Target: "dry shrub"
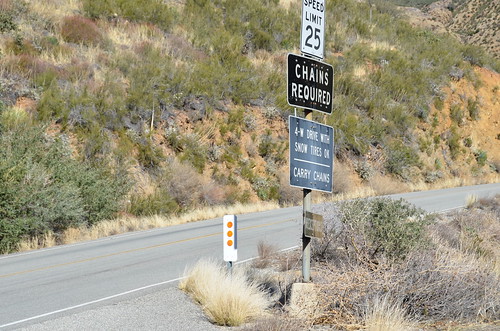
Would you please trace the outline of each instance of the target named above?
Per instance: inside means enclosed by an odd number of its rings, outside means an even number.
[[[32,79],[44,74],[48,78],[56,78],[61,74],[61,70],[55,66],[47,62],[41,60],[35,56],[26,54],[22,54],[15,58],[15,64],[19,70],[27,78]]]
[[[231,273],[223,266],[214,262],[205,260],[201,260],[190,269],[186,271],[186,278],[181,281],[179,285],[180,288],[191,295],[195,301],[201,304],[205,313],[210,320],[217,325],[236,326],[240,325],[262,314],[270,305],[270,301],[266,294],[259,289],[259,285],[248,280],[243,270],[238,268],[233,268]]]
[[[388,295],[396,301],[410,319],[434,322],[451,320],[459,322],[494,321],[500,317],[500,275],[498,271],[500,246],[500,225],[498,216],[493,211],[471,210],[449,215],[424,227],[428,235],[423,237],[427,244],[414,246],[396,259],[390,254],[378,254],[388,236],[384,235],[375,241],[370,229],[363,227],[353,232],[360,225],[373,225],[373,214],[382,215],[383,208],[374,213],[371,204],[378,199],[372,199],[370,203],[354,201],[341,208],[325,205],[320,212],[325,215],[326,237],[313,245],[313,257],[325,263],[317,263],[315,279],[321,289],[320,304],[324,312],[315,322],[321,324],[352,325],[361,326],[365,323],[370,324],[365,318],[368,304]],[[392,242],[405,244],[415,238],[404,239],[404,234],[397,235]],[[390,224],[390,213],[383,217],[383,228],[394,231]],[[398,202],[386,205],[388,211],[398,206]],[[395,212],[396,216],[404,214],[404,209]],[[373,253],[377,253],[377,258],[373,259]],[[372,245],[378,242],[380,246]]]
[[[79,44],[83,44],[88,46],[93,45],[99,45],[103,43],[104,39],[103,35],[96,24],[89,19],[79,16],[75,15],[75,16],[64,17],[61,27],[61,35],[64,40],[68,42]]]
[[[466,254],[471,254],[487,263],[491,263],[500,275],[500,218],[498,212],[492,204],[495,203],[490,201],[484,202],[489,210],[474,209],[461,211],[450,214],[447,219],[443,220],[431,229],[435,240],[439,241],[443,244]]]
[[[351,177],[351,173],[348,167],[342,163],[336,162],[334,167],[333,176],[333,193],[338,194],[344,194],[355,190],[355,185]]]
[[[279,201],[280,205],[296,205],[300,203],[303,197],[302,191],[298,188],[290,186],[289,168],[281,170],[279,177]]]
[[[490,268],[486,267],[476,259],[447,250],[418,252],[401,264],[392,265],[382,260],[376,267],[364,265],[346,265],[339,267],[325,264],[316,277],[320,285],[321,292],[320,307],[323,307],[323,313],[315,323],[324,324],[354,325],[363,323],[363,315],[367,308],[367,304],[376,298],[387,294],[401,302],[401,307],[409,317],[416,320],[439,321],[449,320],[474,322],[478,320],[489,321],[497,319],[500,312],[500,279]]]
[[[301,251],[296,249],[288,251],[284,252],[283,252],[277,255],[276,257],[276,261],[278,269],[278,270],[282,272],[297,269],[299,265],[300,265],[302,260]]]
[[[479,198],[475,195],[467,195],[465,202],[465,205],[468,209],[473,207],[473,205],[477,203],[478,199]]]
[[[182,163],[176,160],[172,160],[169,164],[168,168],[169,173],[166,179],[166,185],[169,193],[179,205],[183,208],[199,206],[204,203],[210,205],[222,204],[225,200],[225,193],[223,188],[212,182],[208,181],[200,174],[196,171],[194,167],[187,163]]]
[[[386,195],[404,192],[408,191],[408,186],[392,177],[388,176],[384,176],[379,174],[376,174],[369,178],[369,184],[371,188],[375,191],[376,195]]]
[[[500,218],[500,194],[498,194],[494,197],[484,198],[480,198],[477,202],[473,207],[483,210],[485,210],[490,211],[494,213]]]
[[[0,0],[0,10],[3,11],[7,11],[12,10],[13,6],[12,0]]]
[[[498,319],[500,312],[500,279],[490,266],[486,265],[472,256],[450,249],[440,247],[436,250],[423,252],[414,255],[404,264],[395,268],[391,289],[396,296],[404,299],[404,307],[410,315],[420,319],[427,319],[432,321],[449,320],[473,322],[477,320],[488,321]]]
[[[271,265],[275,256],[277,255],[277,248],[274,246],[261,240],[258,243],[257,247],[258,253],[258,258],[254,260],[253,261],[252,266],[256,268],[262,269],[267,267]]]

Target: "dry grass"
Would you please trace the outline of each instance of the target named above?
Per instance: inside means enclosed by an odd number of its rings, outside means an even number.
[[[108,37],[116,47],[122,48],[131,48],[135,45],[138,45],[146,42],[159,49],[163,49],[165,47],[166,39],[163,33],[158,29],[153,26],[149,25],[131,23],[126,21],[119,21],[113,25],[106,25]]]
[[[162,216],[158,215],[143,217],[124,216],[113,220],[104,221],[89,227],[70,228],[64,231],[57,240],[52,234],[53,239],[49,240],[40,240],[40,238],[34,238],[30,240],[23,241],[19,246],[20,250],[24,251],[55,246],[57,244],[67,244],[89,240],[93,240],[109,236],[133,231],[137,231],[170,226],[220,217],[229,214],[240,214],[270,210],[280,208],[276,203],[268,202],[270,203],[241,204],[237,204],[229,206],[220,206],[200,208],[184,214],[176,216]]]
[[[478,197],[475,195],[469,195],[466,197],[465,204],[466,208],[469,209],[478,201]]]
[[[38,1],[30,1],[31,10],[39,15],[48,19],[53,20],[57,22],[62,20],[62,18],[66,16],[73,15],[81,10],[81,0],[40,0]]]
[[[374,191],[376,195],[385,195],[406,192],[410,190],[410,189],[406,184],[399,181],[389,176],[385,176],[377,174],[370,178],[369,182],[370,186]]]
[[[414,324],[406,316],[405,312],[399,304],[391,302],[390,296],[386,295],[382,297],[376,297],[368,308],[365,319],[366,330],[371,331],[405,331],[414,330]]]
[[[18,244],[18,251],[22,252],[41,248],[42,247],[51,247],[56,245],[56,238],[53,232],[49,232],[44,235],[40,237],[36,236],[27,240],[23,241]]]
[[[179,285],[180,288],[191,295],[202,307],[205,313],[210,320],[217,325],[234,326],[238,326],[258,316],[263,314],[270,305],[270,301],[266,294],[260,290],[258,284],[248,281],[243,269],[234,267],[231,273],[223,266],[214,262],[205,260],[201,260],[194,266],[190,269],[186,271],[186,278],[181,281]]]

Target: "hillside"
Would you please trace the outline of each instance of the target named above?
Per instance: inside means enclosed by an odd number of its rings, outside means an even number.
[[[284,204],[300,202],[301,192],[288,186],[288,147],[287,116],[294,111],[286,104],[286,53],[298,53],[300,26],[300,2],[271,0],[236,2],[228,1],[151,1],[139,4],[131,0],[64,0],[26,1],[0,0],[0,213],[0,251],[14,249],[18,239],[77,226],[87,226],[118,215],[178,214],[202,206],[274,200]],[[335,128],[335,193],[354,193],[363,190],[376,194],[464,183],[498,181],[499,158],[498,147],[499,63],[477,47],[462,44],[455,39],[416,28],[404,21],[395,7],[386,2],[377,2],[375,6],[352,0],[328,1],[325,61],[333,65],[335,72],[335,101],[332,116],[316,114],[314,118]]]
[[[401,5],[421,8],[408,8],[404,10],[409,16],[411,21],[416,25],[430,28],[439,32],[450,32],[465,43],[480,46],[498,59],[500,56],[500,26],[498,22],[500,21],[500,1],[496,0],[473,0],[469,1],[459,0],[446,0],[432,1],[424,0],[420,1],[416,0],[406,0],[408,1],[395,0],[394,2]]]

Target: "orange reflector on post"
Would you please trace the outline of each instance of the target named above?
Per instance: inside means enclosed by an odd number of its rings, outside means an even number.
[[[223,218],[223,249],[224,261],[229,262],[233,262],[237,260],[237,219],[235,215],[225,215]]]

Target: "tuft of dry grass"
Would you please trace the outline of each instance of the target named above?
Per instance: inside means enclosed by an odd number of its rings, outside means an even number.
[[[185,272],[186,277],[180,282],[179,287],[184,291],[190,294],[196,302],[200,304],[208,318],[214,323],[218,325],[229,326],[238,326],[258,316],[263,314],[270,305],[270,301],[266,294],[260,290],[258,284],[248,281],[243,269],[234,267],[232,271],[228,271],[225,267],[212,261],[206,260],[201,260],[190,269]]]
[[[407,331],[414,330],[414,323],[407,318],[404,310],[399,303],[393,303],[388,294],[381,297],[375,297],[371,304],[367,309],[365,320],[365,326],[367,331]]]
[[[465,204],[466,208],[468,209],[472,208],[474,204],[478,201],[478,197],[475,195],[469,195],[466,197]]]

